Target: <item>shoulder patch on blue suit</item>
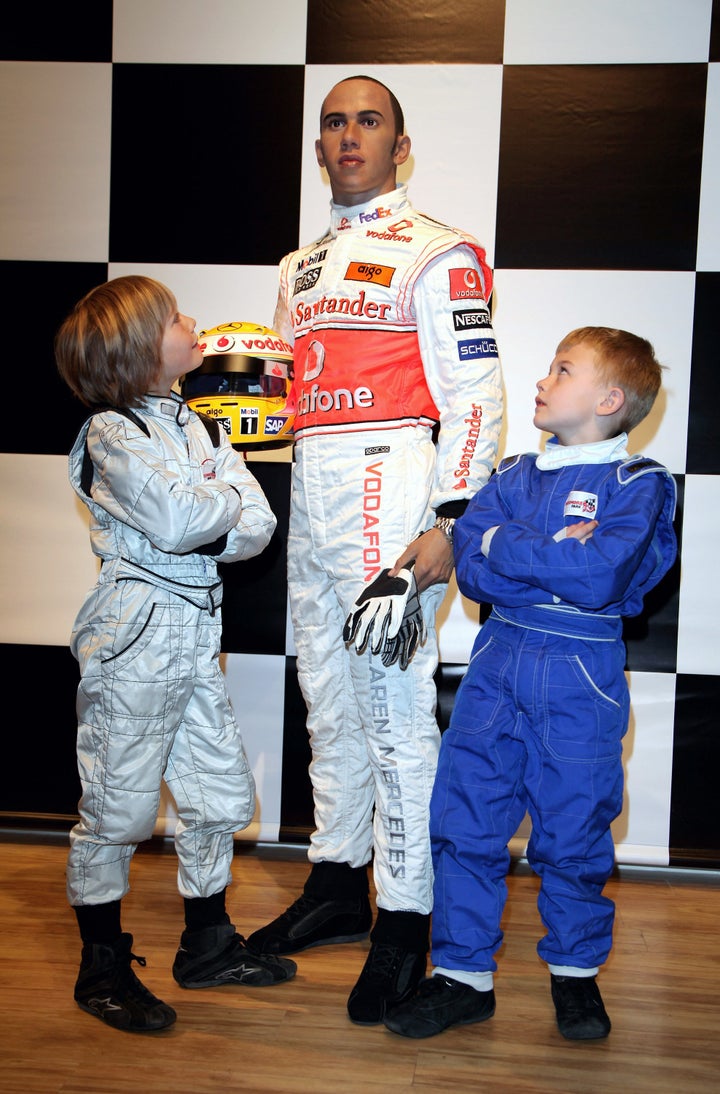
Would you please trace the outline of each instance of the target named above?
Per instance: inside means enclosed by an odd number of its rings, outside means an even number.
[[[516,455],[504,458],[500,463],[497,469],[497,473],[500,474],[509,470],[516,465],[521,460],[522,456],[521,454],[516,454]]]
[[[624,485],[643,474],[654,472],[661,472],[669,475],[670,473],[665,466],[652,459],[639,455],[631,457],[618,465],[617,472],[617,478],[621,485]]]

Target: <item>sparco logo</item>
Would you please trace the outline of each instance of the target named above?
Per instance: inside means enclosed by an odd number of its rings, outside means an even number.
[[[311,288],[316,284],[320,276],[322,270],[322,266],[317,266],[309,269],[302,274],[295,281],[293,291],[293,295]]]
[[[490,327],[491,323],[489,314],[486,309],[481,311],[453,311],[453,321],[455,330],[460,331],[468,329]]]

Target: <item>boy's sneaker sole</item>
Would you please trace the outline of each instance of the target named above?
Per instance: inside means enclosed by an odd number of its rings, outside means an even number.
[[[468,985],[442,975],[436,975],[422,981],[415,995],[390,1012],[384,1019],[384,1025],[392,1032],[411,1038],[423,1038],[436,1035],[453,1026],[483,1022],[495,1014],[495,991],[480,992]]]

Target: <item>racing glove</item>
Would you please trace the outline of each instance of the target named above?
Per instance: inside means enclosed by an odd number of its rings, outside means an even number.
[[[358,596],[343,628],[343,638],[346,643],[354,643],[358,653],[363,653],[369,643],[373,655],[380,654],[384,665],[388,667],[398,660],[402,669],[406,669],[420,641],[424,641],[426,630],[422,614],[417,586],[411,564],[399,571],[396,577],[390,579],[387,568]]]

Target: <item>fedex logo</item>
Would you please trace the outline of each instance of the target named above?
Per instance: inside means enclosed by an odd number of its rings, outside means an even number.
[[[379,206],[370,213],[359,213],[359,219],[362,224],[363,223],[391,216],[392,210]]]

